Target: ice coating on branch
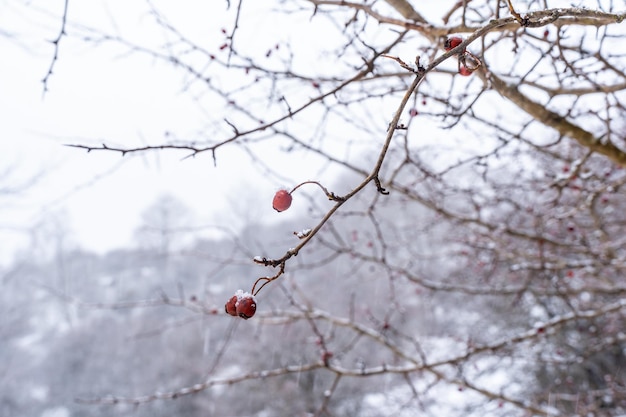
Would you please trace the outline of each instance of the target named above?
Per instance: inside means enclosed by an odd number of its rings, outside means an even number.
[[[253,258],[254,262],[261,263],[262,263],[264,258],[260,256],[256,256]]]

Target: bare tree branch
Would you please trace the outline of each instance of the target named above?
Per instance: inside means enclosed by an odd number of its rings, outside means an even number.
[[[43,92],[44,96],[48,89],[48,82],[53,73],[53,70],[59,56],[59,50],[60,44],[62,37],[66,35],[66,27],[68,10],[69,0],[64,0],[64,7],[62,15],[62,21],[60,30],[56,38],[50,42],[54,45],[54,53],[49,67],[46,74],[42,80],[43,86]]]
[[[576,125],[557,113],[551,111],[545,106],[532,100],[520,92],[516,86],[506,83],[493,73],[489,73],[488,78],[493,88],[505,97],[509,99],[534,118],[551,127],[558,131],[561,135],[572,138],[592,151],[597,152],[607,157],[619,165],[626,166],[626,152],[613,144],[595,136],[591,133]]]

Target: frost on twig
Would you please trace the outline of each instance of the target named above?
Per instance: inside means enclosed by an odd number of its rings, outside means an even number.
[[[312,230],[310,229],[304,229],[298,232],[294,231],[294,235],[298,237],[299,239],[303,239],[309,236]]]
[[[415,67],[413,67],[408,64],[398,57],[396,56],[392,56],[387,54],[383,54],[380,56],[391,59],[395,61],[404,69],[413,73],[418,74],[424,73],[426,70],[420,63],[420,57],[416,55],[415,63]]]

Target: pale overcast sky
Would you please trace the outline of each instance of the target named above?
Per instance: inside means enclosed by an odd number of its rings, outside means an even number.
[[[0,264],[7,261],[16,246],[24,247],[28,241],[23,231],[49,213],[65,213],[70,220],[71,236],[76,243],[87,248],[102,251],[128,244],[142,212],[162,192],[174,193],[198,214],[200,223],[222,222],[234,212],[232,205],[245,200],[238,194],[252,176],[247,158],[236,148],[225,148],[218,155],[217,169],[208,153],[182,161],[186,153],[176,152],[151,153],[122,158],[120,154],[104,152],[90,152],[62,146],[67,143],[89,143],[101,139],[111,144],[158,142],[168,130],[190,131],[202,125],[202,113],[181,90],[181,77],[144,57],[124,55],[121,48],[105,47],[96,50],[69,37],[61,39],[58,61],[49,80],[49,91],[43,96],[42,80],[52,60],[54,48],[50,42],[59,32],[63,2],[34,2],[4,1],[0,22],[0,47],[4,54],[0,66],[0,174],[5,172],[0,189],[13,187],[34,176],[40,176],[38,181],[17,196],[0,196]],[[110,28],[115,24],[124,33],[132,34],[132,27],[140,32],[145,17],[145,2],[124,2],[124,12],[107,10],[102,2],[70,2],[69,20]],[[261,183],[246,191],[246,199],[265,188],[269,202],[277,184]],[[49,16],[40,6],[57,14]],[[218,32],[220,28],[213,22],[212,30]],[[67,32],[75,32],[70,24]],[[272,213],[270,201],[267,212]]]

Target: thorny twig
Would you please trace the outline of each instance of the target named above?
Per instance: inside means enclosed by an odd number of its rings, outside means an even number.
[[[56,38],[50,42],[54,45],[54,52],[52,60],[46,74],[42,80],[43,86],[43,92],[44,96],[48,89],[48,82],[53,72],[54,67],[58,59],[60,42],[63,36],[67,34],[66,31],[66,26],[69,0],[65,0],[64,4],[64,8],[62,16],[62,21],[61,28]]]

